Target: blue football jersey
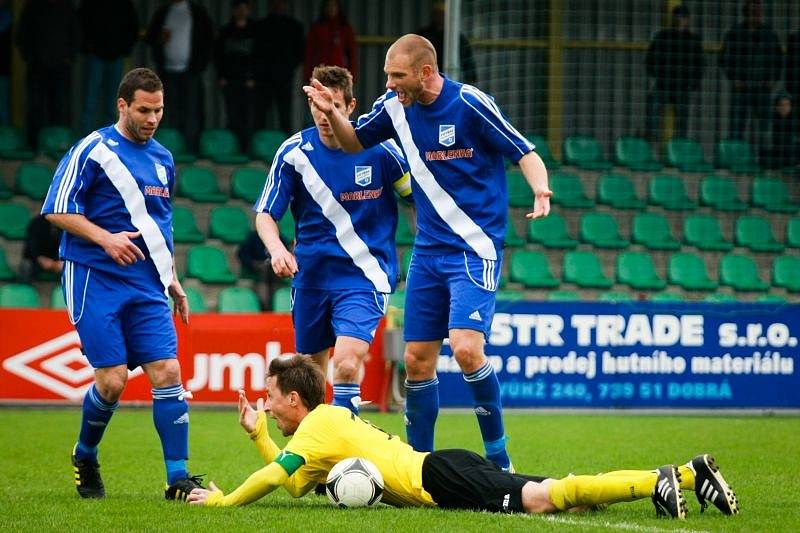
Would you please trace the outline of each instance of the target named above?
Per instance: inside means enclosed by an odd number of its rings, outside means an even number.
[[[355,132],[365,149],[389,138],[396,140],[402,148],[411,169],[414,199],[417,210],[417,234],[414,250],[432,254],[473,251],[483,259],[496,260],[503,246],[507,221],[508,194],[503,159],[507,157],[515,163],[535,147],[512,126],[491,97],[474,87],[445,78],[441,93],[432,104],[424,105],[418,102],[404,108],[392,91],[387,92],[376,101],[370,113],[359,117]]]
[[[153,138],[141,145],[126,139],[113,125],[93,132],[76,143],[60,161],[41,211],[42,214],[82,214],[91,222],[112,233],[124,231],[141,231],[141,236],[132,241],[142,250],[146,259],[127,266],[120,266],[111,259],[100,246],[67,232],[63,233],[60,250],[62,258],[124,278],[133,284],[156,285],[165,291],[172,279],[173,257],[171,196],[175,179],[175,170],[172,154]]]
[[[254,207],[254,211],[269,213],[277,222],[290,207],[296,226],[296,246],[294,252],[300,268],[293,281],[294,287],[337,290],[358,288],[388,293],[394,290],[398,275],[395,241],[398,214],[394,191],[404,198],[410,198],[411,191],[407,165],[398,147],[392,142],[382,143],[360,153],[350,154],[324,146],[315,127],[298,132],[281,146],[270,169],[264,188]]]

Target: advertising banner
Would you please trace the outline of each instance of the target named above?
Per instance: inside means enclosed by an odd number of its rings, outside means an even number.
[[[486,351],[499,379],[503,402],[507,407],[740,408],[800,408],[800,375],[796,368],[799,361],[800,305],[744,304],[661,303],[641,302],[621,303],[511,302],[498,305]],[[440,404],[445,407],[472,406],[471,395],[449,348],[445,346],[437,367],[440,384]]]

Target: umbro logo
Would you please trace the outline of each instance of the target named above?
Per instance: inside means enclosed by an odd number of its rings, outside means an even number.
[[[469,319],[474,320],[482,321],[483,320],[478,310],[475,310],[474,312],[469,315]]]
[[[313,151],[314,149],[310,142],[307,142],[301,146],[301,149],[305,151]]]
[[[188,412],[186,412],[177,419],[173,421],[173,424],[177,425],[184,424],[188,424],[189,422],[189,416]]]

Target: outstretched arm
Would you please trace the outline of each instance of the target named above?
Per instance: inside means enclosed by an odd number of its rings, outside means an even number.
[[[238,506],[245,505],[259,499],[283,485],[289,476],[282,466],[273,462],[254,473],[240,486],[228,495],[224,494],[213,482],[209,483],[209,489],[193,489],[187,499],[190,504],[217,507]]]
[[[548,175],[544,163],[538,155],[534,152],[529,152],[519,160],[519,166],[526,180],[534,193],[534,208],[533,212],[526,214],[526,218],[533,219],[546,216],[550,213],[550,198],[552,194],[548,184]]]
[[[333,103],[333,97],[331,91],[317,80],[312,78],[310,86],[304,86],[303,89],[312,105],[325,114],[330,124],[334,134],[344,151],[351,153],[361,152],[364,149],[356,134],[354,129],[348,118],[336,109]]]

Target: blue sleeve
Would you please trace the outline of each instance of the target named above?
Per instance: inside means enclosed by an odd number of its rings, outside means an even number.
[[[397,194],[407,202],[413,202],[410,173],[410,168],[399,147],[393,140],[388,140],[380,144],[384,158],[384,165],[383,166],[386,176],[385,180],[390,185]]]
[[[269,213],[274,220],[280,220],[287,209],[293,197],[293,188],[296,172],[293,166],[284,160],[290,150],[296,147],[300,143],[300,138],[297,134],[285,142],[278,151],[270,169],[262,192],[252,209],[257,212]]]
[[[361,115],[356,122],[355,128],[355,132],[361,144],[365,149],[376,145],[381,142],[394,137],[395,131],[391,118],[385,108],[384,104],[387,96],[392,94],[388,92],[378,98],[373,105],[372,110],[367,114]]]
[[[534,150],[534,145],[512,126],[509,120],[500,110],[493,98],[474,87],[465,84],[461,90],[460,96],[463,102],[473,111],[476,130],[481,132],[481,136],[489,146],[515,163],[525,155]]]
[[[99,165],[95,162],[88,159],[89,154],[95,145],[102,140],[101,134],[94,132],[74,145],[64,156],[58,164],[51,184],[41,210],[41,214],[84,214],[86,193],[93,183],[98,173]]]

